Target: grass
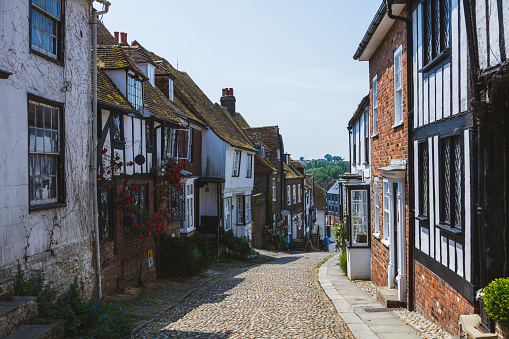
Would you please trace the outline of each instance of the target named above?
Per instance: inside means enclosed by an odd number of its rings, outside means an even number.
[[[336,254],[334,253],[332,253],[322,260],[322,262],[318,264],[316,268],[318,269],[327,261]]]

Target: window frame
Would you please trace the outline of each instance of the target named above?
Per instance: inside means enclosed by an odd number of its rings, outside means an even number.
[[[439,156],[440,160],[439,173],[439,194],[440,198],[439,221],[438,226],[446,230],[456,234],[462,233],[464,228],[464,218],[465,214],[464,199],[465,194],[464,189],[464,148],[463,139],[461,134],[456,134],[443,137],[439,139]],[[457,156],[456,150],[453,144],[456,141],[459,145],[459,153],[460,165],[456,167],[453,157]],[[444,183],[446,174],[449,174],[449,197],[447,197],[447,188]],[[445,147],[449,146],[449,166],[447,166],[445,156]],[[461,197],[457,198],[457,184],[459,186]],[[449,210],[449,221],[446,215],[447,207]],[[457,225],[458,212],[460,221]],[[446,197],[449,200],[447,205]],[[459,199],[459,206],[457,206]],[[457,173],[459,168],[459,174]],[[456,210],[459,207],[459,211]]]
[[[189,160],[191,156],[192,134],[190,129],[171,129],[171,158],[178,160]],[[186,144],[181,144],[181,136],[185,136],[184,140],[188,139]],[[181,151],[181,146],[186,151]],[[179,156],[182,154],[184,156]]]
[[[246,221],[245,216],[245,196],[243,195],[238,195],[237,198],[237,225],[243,225],[247,224],[244,222]]]
[[[246,166],[246,178],[252,178],[252,171],[253,167],[252,165],[253,159],[253,155],[248,153],[247,155]]]
[[[111,112],[110,114],[111,118],[111,124],[110,129],[111,141],[114,143],[121,144],[125,144],[124,123],[124,117],[122,114],[118,113]],[[118,132],[120,138],[116,140],[116,133],[117,129],[115,123],[115,119],[118,118],[119,123],[119,127]]]
[[[301,198],[302,191],[301,190],[301,184],[298,184],[297,187],[297,199],[299,203],[300,203],[302,199]]]
[[[173,80],[170,76],[168,79],[168,97],[170,101],[174,102],[174,78]]]
[[[424,0],[422,4],[423,8],[423,40],[423,62],[424,66],[422,71],[427,71],[439,64],[442,60],[450,55],[451,48],[452,28],[452,5],[450,0]]]
[[[292,188],[293,190],[292,194],[293,192],[293,204],[296,204],[297,202],[297,195],[296,186],[294,183]]]
[[[287,187],[287,205],[290,206],[292,201],[291,196],[291,185],[288,184]]]
[[[29,49],[30,53],[35,54],[59,65],[64,67],[64,63],[65,33],[65,10],[66,0],[60,0],[60,18],[56,18],[53,14],[51,14],[34,3],[34,0],[30,0],[28,5],[29,7]],[[44,49],[44,47],[40,47],[32,43],[33,36],[32,21],[37,19],[33,19],[33,12],[36,11],[53,20],[57,21],[57,26],[55,29],[55,33],[56,53],[53,53]]]
[[[246,195],[244,201],[245,205],[244,208],[244,215],[245,225],[246,225],[252,222],[251,201],[251,197],[250,195]]]
[[[379,238],[380,236],[380,221],[379,217],[380,209],[379,199],[380,197],[379,177],[374,177],[373,185],[374,215],[374,227],[375,233],[373,234]]]
[[[382,234],[381,238],[388,247],[390,240],[390,225],[392,205],[391,200],[392,202],[392,196],[395,192],[391,192],[392,188],[387,179],[383,179],[383,206],[382,204],[383,212],[383,217]]]
[[[277,183],[276,178],[272,178],[272,201],[276,201],[277,199],[277,191],[276,187]]]
[[[114,235],[114,215],[112,205],[113,207],[113,190],[105,186],[99,186],[98,189],[98,219],[100,234],[100,240],[104,241],[113,239]],[[107,196],[106,201],[106,205],[107,206],[103,205],[103,201],[101,198],[101,194],[106,191]],[[107,220],[103,220],[106,219],[102,217],[102,211],[105,211],[107,215]]]
[[[403,89],[404,85],[403,68],[403,59],[402,61],[403,54],[403,50],[401,44],[394,53],[394,65],[393,63],[394,69],[394,105],[394,128],[404,123],[404,104]],[[397,80],[398,75],[401,77],[400,82],[400,86],[397,86],[398,81]],[[397,70],[396,67],[398,58],[399,60],[399,67]],[[397,104],[399,99],[399,105]]]
[[[64,104],[51,101],[34,95],[28,94],[27,99],[27,137],[28,155],[27,160],[28,164],[28,188],[29,210],[33,211],[64,207],[66,206],[65,166],[65,123],[64,119],[65,115],[64,108]],[[58,110],[57,115],[59,120],[57,124],[58,130],[58,139],[57,143],[58,147],[58,152],[41,152],[31,151],[30,136],[30,107],[31,103],[40,105],[44,107],[54,108]],[[30,194],[32,176],[31,171],[32,154],[48,154],[49,157],[55,157],[56,162],[55,167],[55,191],[56,197],[51,201],[38,203],[34,203]],[[34,129],[41,129],[35,122]],[[43,124],[42,130],[45,131],[46,129]],[[43,175],[41,167],[41,181]],[[55,130],[49,129],[50,133]],[[33,114],[37,115],[35,109]],[[35,135],[34,136],[34,142],[36,142]]]
[[[373,129],[371,137],[372,136],[373,137],[378,135],[378,96],[377,75],[375,75],[372,80],[372,98],[373,106],[372,104],[373,114],[373,121],[372,125]]]
[[[234,152],[233,166],[232,177],[239,177],[240,175],[240,171],[241,157],[242,153],[241,150],[237,150],[237,148]]]
[[[135,75],[128,71],[126,78],[126,96],[127,100],[131,103],[136,110],[140,111],[144,106],[144,85],[142,80],[141,80]],[[132,86],[129,82],[130,78],[134,81]],[[137,84],[139,84],[140,88],[137,87]],[[134,93],[130,92],[134,89]]]
[[[420,225],[429,227],[429,194],[430,190],[429,183],[429,178],[430,174],[429,169],[429,146],[427,140],[418,143],[418,169],[419,173],[418,188],[418,215],[417,217],[420,221]]]
[[[226,197],[228,198],[224,198],[224,214],[225,212],[224,219],[224,224],[223,226],[226,232],[232,229],[232,197]]]
[[[181,232],[182,234],[182,229],[186,233],[190,232],[197,228],[195,226],[194,209],[194,180],[187,180],[183,182],[183,190],[185,190],[184,194],[185,208],[185,217],[182,223]]]

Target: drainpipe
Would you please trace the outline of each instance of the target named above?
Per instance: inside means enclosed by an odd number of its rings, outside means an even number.
[[[349,138],[349,171],[351,174],[352,170],[352,148],[351,150],[352,144],[351,140],[352,130],[352,126],[348,125],[350,126],[347,126]]]
[[[97,11],[92,8],[92,12],[93,60],[93,81],[92,126],[91,158],[91,176],[93,200],[93,216],[96,251],[96,272],[98,291],[98,297],[102,299],[102,284],[101,269],[100,250],[98,216],[98,202],[97,179],[98,154],[97,145],[98,129],[97,122],[97,19],[99,15],[107,14],[111,3],[105,0],[94,0],[104,5],[104,9],[101,11]]]
[[[474,25],[472,15],[475,11],[475,4],[468,0],[464,0],[464,13],[466,20],[466,30],[468,45],[468,52],[470,64],[470,75],[473,99],[472,111],[477,125],[477,212],[477,231],[479,236],[478,245],[480,263],[478,262],[480,278],[479,282],[481,287],[487,286],[486,268],[484,264],[486,261],[485,239],[484,210],[484,185],[483,181],[484,161],[484,108],[481,103],[480,94],[480,90],[478,84],[478,75],[479,65],[477,51],[478,51],[477,38],[477,34],[474,34]]]
[[[392,9],[393,0],[387,0],[387,13],[388,17],[394,20],[401,21],[406,24],[406,32],[407,78],[407,100],[408,144],[408,172],[409,212],[408,210],[409,221],[408,248],[409,246],[408,270],[407,274],[408,278],[408,308],[411,312],[414,308],[414,268],[415,232],[415,210],[414,187],[414,161],[413,126],[414,117],[413,106],[413,59],[412,50],[413,42],[412,21],[408,18],[400,16],[394,15]],[[408,1],[407,6],[410,12],[411,1]]]

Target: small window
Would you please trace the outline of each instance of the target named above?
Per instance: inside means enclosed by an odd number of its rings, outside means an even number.
[[[231,198],[225,198],[224,201],[224,227],[225,231],[231,230],[232,226],[232,219],[231,215],[232,207],[231,209],[232,202],[231,204],[232,200]]]
[[[258,145],[260,146],[254,146],[254,147],[259,153],[262,158],[265,158],[265,147],[262,145]]]
[[[191,133],[189,129],[173,129],[172,132],[172,158],[180,160],[189,159],[190,157],[192,140]]]
[[[194,184],[195,183],[191,182],[185,185],[185,203],[186,215],[184,223],[184,229],[188,231],[194,229]]]
[[[112,116],[112,120],[111,133],[114,141],[120,142],[124,142],[123,133],[123,118],[121,115],[115,114],[113,115]]]
[[[174,100],[174,82],[172,78],[168,79],[169,91],[169,100],[173,102]]]
[[[373,135],[377,135],[378,133],[378,100],[377,81],[377,77],[376,74],[372,81],[372,97],[373,117],[372,121],[373,131]]]
[[[63,40],[62,37],[62,26],[61,22],[62,12],[61,0],[31,0],[30,24],[31,32],[30,30],[31,47],[34,51],[39,52],[47,56],[57,59],[61,59],[60,56],[62,48],[61,44]]]
[[[272,200],[275,201],[277,200],[277,196],[276,183],[276,178],[272,178]]]
[[[375,176],[373,185],[374,215],[374,229],[376,232],[380,232],[379,217],[379,180],[377,176],[376,178]]]
[[[403,121],[403,83],[402,60],[402,49],[400,46],[394,55],[394,95],[395,117],[395,125],[400,125]]]
[[[140,110],[144,105],[143,100],[143,83],[137,78],[128,72],[127,77],[127,98],[131,104],[135,107],[136,110]]]
[[[296,193],[297,193],[296,189],[296,185],[293,185],[293,203],[296,204],[297,202]]]
[[[291,205],[291,186],[289,185],[287,185],[287,205]]]
[[[146,128],[146,144],[149,151],[153,151],[152,150],[154,143],[153,127],[153,123],[151,122],[146,122],[145,126]]]
[[[124,230],[125,234],[131,233],[134,229],[137,223],[139,223],[141,219],[141,216],[145,215],[149,212],[148,209],[148,184],[135,184],[132,186],[136,189],[129,192],[130,196],[134,199],[132,200],[133,210],[131,211],[125,211],[124,222]]]
[[[99,215],[98,219],[99,223],[100,235],[101,239],[109,239],[113,237],[112,222],[111,195],[110,189],[104,187],[98,189],[99,198],[98,201],[98,211]]]
[[[252,154],[248,154],[247,156],[246,167],[246,178],[251,178],[252,176],[252,166],[253,156]]]
[[[61,127],[61,108],[55,105],[46,104],[32,100],[29,103],[28,121],[29,139],[29,197],[31,206],[42,205],[56,203],[63,200],[63,176],[62,169],[63,157]]]
[[[436,58],[443,52],[450,47],[451,41],[451,0],[426,0],[423,5],[424,11],[424,65],[428,64]]]
[[[247,224],[251,222],[251,196],[245,196],[245,223]]]
[[[418,213],[421,218],[427,218],[429,214],[429,200],[428,196],[429,192],[429,165],[428,146],[428,142],[423,142],[418,145],[419,182],[418,180],[419,195],[418,193],[419,200],[418,205],[419,208]]]
[[[281,154],[280,149],[277,149],[277,160],[280,161],[281,159]]]
[[[243,196],[238,196],[237,199],[237,224],[242,225],[246,224],[245,223],[245,210],[244,206],[245,202],[245,197]]]
[[[234,177],[238,177],[240,174],[240,167],[241,155],[241,151],[239,150],[235,150],[235,152],[233,162],[233,172],[232,176]]]
[[[462,145],[460,136],[456,136],[441,139],[439,144],[440,152],[440,181],[439,179],[440,188],[439,192],[441,201],[440,206],[440,223],[449,227],[454,228],[462,229],[462,209],[463,205],[462,200],[462,182],[463,156]]]
[[[298,184],[298,189],[297,194],[298,198],[298,202],[301,202],[301,194],[302,196],[301,188],[301,184]]]
[[[384,180],[383,183],[383,239],[385,240],[389,240],[389,233],[390,213],[390,202],[391,196],[390,187],[388,181]]]

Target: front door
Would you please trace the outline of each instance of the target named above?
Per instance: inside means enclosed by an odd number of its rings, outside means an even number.
[[[398,193],[397,195],[398,189],[398,184],[393,182],[393,210],[392,212],[394,217],[392,218],[393,222],[391,226],[393,230],[393,234],[394,240],[393,244],[395,245],[393,249],[394,253],[393,265],[394,267],[394,284],[397,289],[398,283],[398,278],[397,280],[398,272],[398,234],[399,220],[400,216],[399,214]]]

